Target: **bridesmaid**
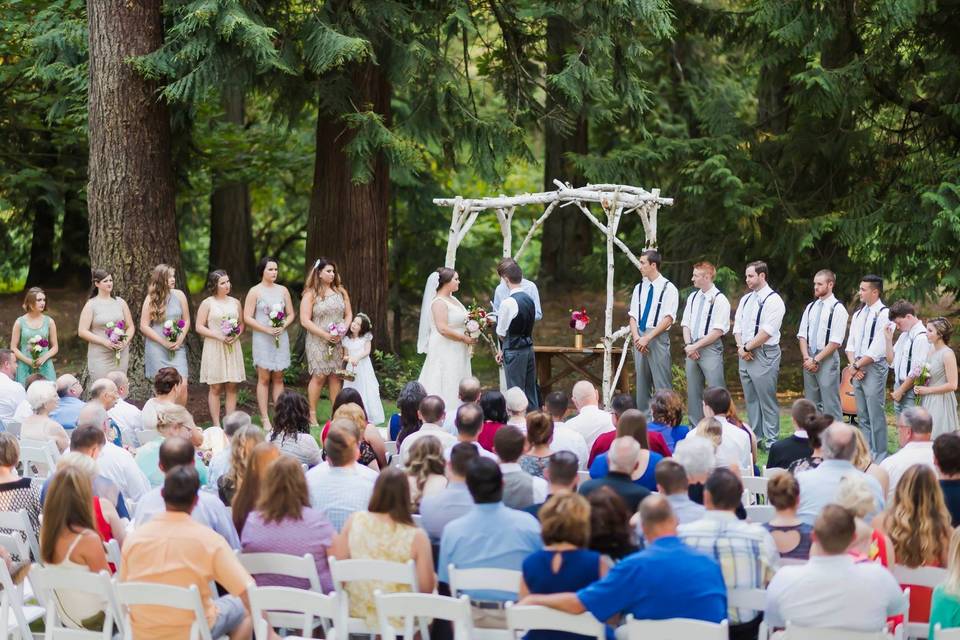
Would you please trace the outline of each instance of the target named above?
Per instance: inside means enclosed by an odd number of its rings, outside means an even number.
[[[32,287],[26,293],[22,307],[26,313],[13,324],[11,347],[18,361],[16,375],[16,381],[23,384],[30,375],[37,373],[52,381],[56,378],[52,359],[58,352],[58,342],[56,325],[53,319],[44,313],[46,309],[46,294],[40,287]],[[35,336],[46,338],[49,344],[46,350],[35,361],[30,353],[30,340]]]
[[[322,389],[327,385],[330,401],[334,400],[342,387],[342,379],[334,373],[341,365],[343,360],[341,342],[342,335],[333,335],[327,330],[331,323],[342,324],[345,333],[352,320],[352,312],[348,293],[342,285],[336,266],[331,260],[321,257],[314,264],[307,277],[299,312],[301,324],[306,331],[305,349],[309,372],[311,376],[308,386],[308,397],[311,414],[311,426],[318,426],[316,410]]]
[[[231,285],[228,274],[222,270],[215,270],[209,274],[208,285],[209,297],[203,300],[198,309],[196,330],[204,339],[201,358],[200,381],[209,385],[208,404],[213,426],[220,426],[220,400],[225,390],[225,416],[235,411],[237,402],[237,383],[245,381],[245,367],[239,337],[244,329],[240,300],[229,296]],[[236,335],[229,335],[223,331],[231,319],[237,322]]]
[[[140,329],[145,338],[145,377],[152,381],[161,368],[174,367],[183,378],[188,378],[187,354],[183,346],[190,328],[190,319],[188,303],[185,294],[176,288],[176,271],[167,264],[159,264],[152,271],[148,287],[148,295],[143,301],[140,319]],[[175,341],[171,342],[163,333],[164,324],[167,320],[175,325],[183,319],[184,325]]]
[[[929,373],[929,377],[925,385],[915,386],[915,393],[920,397],[921,405],[930,412],[933,424],[933,438],[945,433],[956,432],[960,427],[960,420],[958,420],[957,401],[955,393],[958,387],[958,371],[956,355],[948,345],[952,332],[952,326],[945,317],[935,317],[926,323],[927,337],[930,347],[926,363]]]
[[[250,289],[245,299],[244,310],[244,324],[252,330],[252,358],[258,374],[256,395],[263,428],[269,430],[270,421],[268,414],[271,386],[274,403],[284,390],[283,371],[290,366],[290,350],[287,329],[295,320],[292,298],[287,288],[276,283],[278,275],[278,260],[273,257],[264,257],[256,267],[261,282]],[[276,306],[280,306],[285,314],[281,326],[275,327],[271,324],[269,313]]]
[[[131,312],[126,302],[121,298],[113,296],[114,279],[111,273],[102,269],[93,269],[92,274],[92,286],[89,298],[81,311],[78,329],[78,336],[88,342],[87,365],[90,383],[102,378],[111,371],[127,372],[130,342],[135,334]],[[106,328],[107,323],[119,323],[121,320],[124,324],[123,337],[114,344],[107,338]]]

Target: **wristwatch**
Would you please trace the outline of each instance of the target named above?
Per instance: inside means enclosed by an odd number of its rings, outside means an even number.
[[[856,363],[858,362],[854,362],[850,365],[852,366],[854,370],[858,371],[862,368]]]
[[[751,350],[745,343],[742,347],[745,353],[750,353],[751,351]]]

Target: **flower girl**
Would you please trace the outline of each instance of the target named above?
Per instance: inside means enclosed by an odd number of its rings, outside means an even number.
[[[382,424],[385,420],[384,412],[380,398],[379,385],[370,357],[372,344],[371,321],[365,313],[358,313],[354,318],[349,329],[349,335],[342,338],[342,345],[345,351],[345,368],[348,372],[353,374],[353,379],[345,378],[344,387],[351,387],[356,389],[360,394],[364,404],[369,422],[376,425]]]

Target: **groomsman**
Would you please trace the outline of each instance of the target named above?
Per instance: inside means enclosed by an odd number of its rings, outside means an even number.
[[[687,298],[681,322],[685,346],[685,368],[687,380],[688,412],[692,424],[696,425],[703,417],[702,398],[705,387],[725,387],[722,352],[723,352],[722,336],[729,331],[731,308],[729,301],[714,284],[716,269],[710,262],[699,262],[693,266],[692,282],[695,289]]]
[[[881,277],[874,275],[865,275],[859,284],[859,295],[862,307],[854,314],[846,347],[846,353],[854,373],[852,380],[857,407],[858,426],[864,434],[875,461],[880,463],[887,455],[887,428],[885,412],[885,388],[888,370],[884,332],[889,322],[887,307],[881,301],[883,282]]]
[[[642,281],[634,287],[629,308],[629,322],[633,339],[636,376],[636,394],[637,408],[647,414],[650,399],[656,390],[672,389],[670,347],[668,330],[674,321],[679,306],[679,293],[677,287],[660,273],[661,255],[656,250],[647,250],[640,255],[639,259]]]
[[[517,262],[505,266],[501,277],[510,294],[503,300],[498,310],[496,332],[500,339],[502,349],[496,356],[497,362],[503,365],[506,385],[508,389],[515,386],[522,389],[528,401],[528,411],[534,411],[540,407],[539,394],[536,377],[535,359],[532,336],[535,320],[535,305],[533,300],[522,288],[522,272]]]
[[[895,413],[897,417],[907,408],[916,404],[914,388],[916,373],[926,361],[929,349],[925,325],[916,315],[915,307],[907,300],[898,300],[889,307],[889,319],[901,333],[893,347],[892,367],[894,374],[894,386],[891,394],[894,404]],[[888,331],[893,329],[888,326]]]
[[[816,405],[819,412],[830,415],[839,420],[843,418],[839,392],[841,365],[840,360],[840,348],[844,341],[849,314],[843,304],[834,296],[835,274],[825,268],[816,273],[813,280],[815,300],[807,305],[802,315],[797,336],[802,358],[804,389],[804,397]]]
[[[739,365],[739,374],[747,406],[748,418],[760,442],[767,448],[777,441],[779,433],[779,409],[776,394],[781,354],[779,343],[782,321],[785,314],[785,305],[781,296],[768,285],[768,267],[765,262],[756,261],[748,264],[745,270],[745,282],[749,292],[741,298],[736,312],[733,332],[738,347]]]

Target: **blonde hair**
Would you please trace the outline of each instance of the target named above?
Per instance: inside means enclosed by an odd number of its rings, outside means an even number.
[[[953,533],[950,540],[948,553],[947,572],[947,576],[944,585],[944,591],[949,594],[955,597],[960,595],[960,529],[956,529]]]
[[[171,290],[168,284],[168,280],[172,273],[175,274],[175,270],[167,264],[162,263],[155,266],[151,273],[148,286],[148,291],[150,314],[150,319],[153,323],[165,320],[167,299]]]
[[[863,471],[870,466],[872,459],[865,437],[859,428],[852,428],[856,442],[856,450],[853,458],[851,462],[858,469]]]
[[[355,403],[348,403],[339,407],[333,416],[332,420],[343,419],[350,421],[356,428],[356,435],[358,442],[363,439],[367,424],[367,420],[365,412],[360,406]]]
[[[834,502],[847,509],[857,518],[862,519],[875,510],[875,498],[866,479],[860,475],[852,474],[842,478]]]
[[[192,416],[185,407],[178,404],[168,403],[164,402],[157,405],[157,430],[162,432],[171,426],[178,425],[187,427],[191,429],[195,428],[196,426]]]
[[[705,417],[698,422],[693,434],[710,440],[713,444],[715,449],[721,445],[722,441],[722,426],[716,418],[710,417]]]
[[[233,485],[235,493],[239,488],[245,476],[249,454],[257,444],[265,441],[264,433],[258,426],[251,424],[241,428],[236,432],[231,440],[231,463],[230,468],[226,474],[226,481]]]
[[[897,484],[892,502],[885,518],[885,528],[893,544],[898,563],[911,567],[936,564],[944,557],[948,540],[952,532],[951,517],[946,507],[935,472],[925,465],[916,464],[908,468]]]
[[[59,472],[67,468],[73,468],[85,474],[92,479],[97,475],[97,465],[94,459],[87,455],[76,451],[70,451],[63,454],[56,464],[56,471]]]
[[[568,543],[580,548],[587,547],[590,541],[591,531],[591,505],[587,499],[576,493],[554,495],[549,498],[540,510],[538,516],[541,522],[541,533],[544,544]]]
[[[426,483],[431,475],[444,475],[445,467],[445,460],[443,454],[443,449],[439,439],[433,436],[424,436],[417,439],[410,448],[407,466],[408,474],[414,478],[417,489],[417,500],[413,507],[418,508]]]

